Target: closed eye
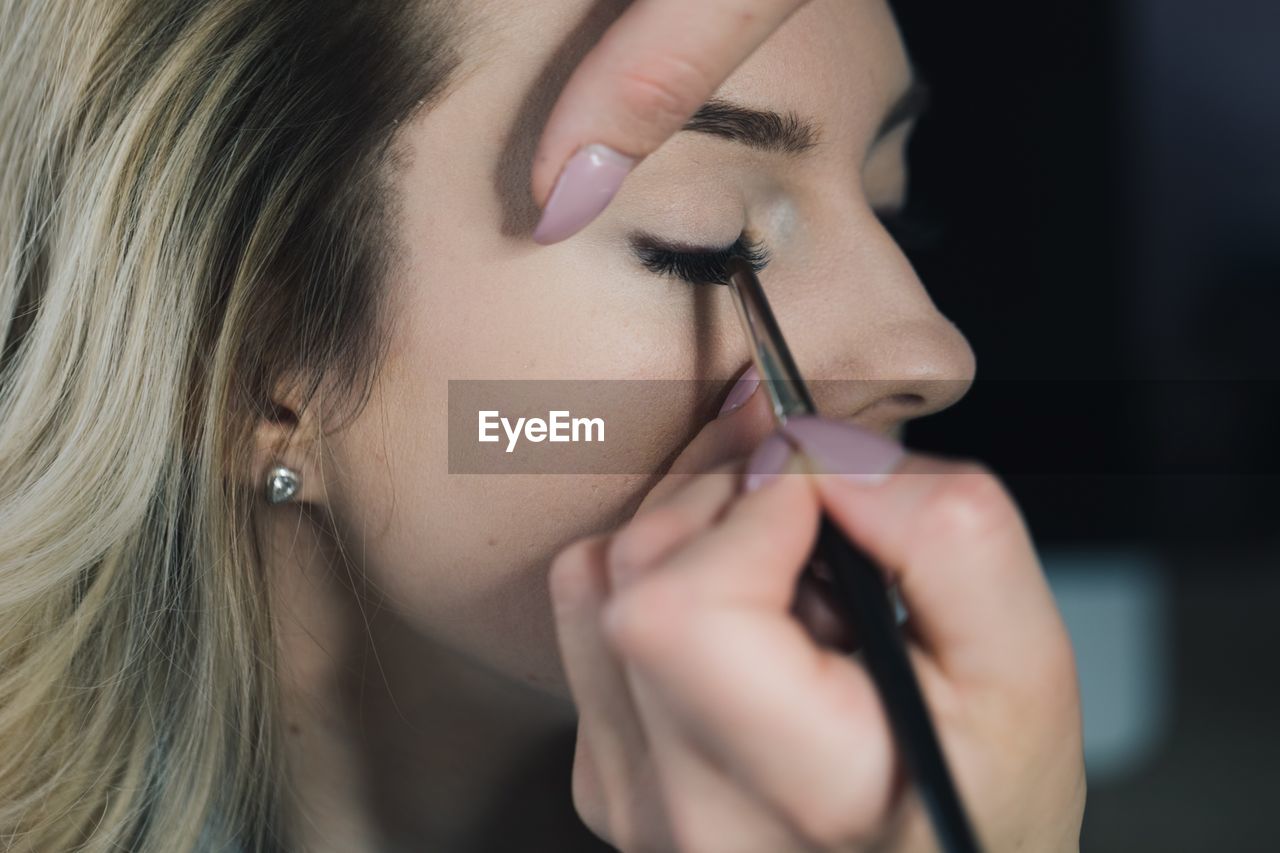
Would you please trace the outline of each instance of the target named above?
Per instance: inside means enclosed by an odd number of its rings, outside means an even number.
[[[743,258],[758,272],[768,265],[769,259],[768,251],[761,243],[752,239],[743,232],[731,246],[720,248],[707,248],[669,243],[647,234],[635,234],[631,239],[632,249],[646,268],[660,275],[676,277],[692,284],[728,284],[727,263],[733,258]]]
[[[630,239],[633,250],[646,268],[657,274],[681,279],[692,284],[728,284],[727,262],[734,257],[745,259],[757,273],[768,265],[771,258],[766,247],[743,232],[731,246],[721,248],[701,247],[671,243],[645,233],[636,234]],[[940,230],[937,224],[906,213],[900,208],[882,208],[875,211],[876,216],[904,252],[912,254],[938,248],[940,241]]]

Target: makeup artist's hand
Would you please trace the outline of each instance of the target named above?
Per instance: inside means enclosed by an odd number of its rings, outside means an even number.
[[[550,578],[561,652],[580,717],[574,776],[574,805],[590,829],[623,851],[836,851],[937,849],[923,806],[903,780],[878,694],[861,663],[845,653],[851,639],[809,577],[796,595],[823,508],[899,585],[908,610],[911,656],[958,786],[986,850],[1077,851],[1085,788],[1079,703],[1072,650],[1020,513],[996,477],[976,463],[903,452],[897,444],[855,427],[814,419],[793,419],[786,429],[819,474],[796,473],[798,456],[776,435],[760,446],[747,464],[729,461],[707,474],[670,476],[658,485],[632,521],[616,532],[575,543],[555,560]]]
[[[737,67],[806,0],[634,0],[574,71],[549,117],[533,161],[532,193],[543,214],[533,236],[540,243],[557,243],[589,224],[608,204],[631,169],[677,131]]]

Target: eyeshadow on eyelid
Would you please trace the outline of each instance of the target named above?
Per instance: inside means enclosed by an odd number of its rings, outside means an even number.
[[[798,218],[795,204],[788,199],[781,198],[766,207],[754,217],[756,230],[771,235],[773,240],[778,243],[784,242],[794,231],[797,225]]]
[[[736,243],[737,235],[724,239],[711,239],[707,240],[683,238],[679,239],[668,239],[659,235],[646,232],[636,232],[627,239],[630,247],[672,252],[695,253],[703,253],[727,251]]]

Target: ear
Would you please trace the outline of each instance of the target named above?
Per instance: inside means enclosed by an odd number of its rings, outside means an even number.
[[[295,386],[283,385],[275,393],[267,410],[260,413],[254,425],[251,470],[254,488],[265,494],[270,470],[282,465],[300,474],[300,486],[290,501],[320,504],[326,503],[322,461],[322,430],[315,406],[303,407]]]

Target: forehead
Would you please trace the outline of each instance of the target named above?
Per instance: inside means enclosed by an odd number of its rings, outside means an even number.
[[[885,0],[813,0],[800,8],[732,73],[715,94],[754,106],[787,109],[824,118],[827,125],[850,118],[874,123],[910,81],[911,69],[893,16]],[[532,107],[522,112],[545,117],[571,71],[631,3],[626,0],[548,0],[514,4],[507,0],[470,0],[479,36],[470,43],[472,58],[488,72],[506,76],[503,86],[520,90],[520,98]]]
[[[443,173],[434,173],[428,166],[439,161],[438,152],[448,152],[451,174],[476,174],[491,170],[505,236],[529,231],[541,215],[528,190],[530,164],[547,118],[570,73],[629,4],[623,0],[542,0],[523,4],[506,0],[471,0],[459,9],[468,25],[463,45],[464,70],[449,96],[402,130],[412,151],[432,155],[410,158],[420,167],[414,179],[422,186],[432,182],[437,198],[445,190]],[[715,95],[749,106],[793,113],[819,121],[824,137],[851,146],[868,143],[885,111],[910,80],[910,66],[886,0],[814,0],[797,11],[728,78]],[[834,153],[851,163],[856,159],[852,147]],[[682,142],[674,140],[663,148],[677,148]]]
[[[751,105],[790,111],[818,118],[831,136],[862,139],[873,133],[885,111],[910,82],[912,71],[894,19],[884,0],[818,0],[802,7],[734,72],[716,94]]]

